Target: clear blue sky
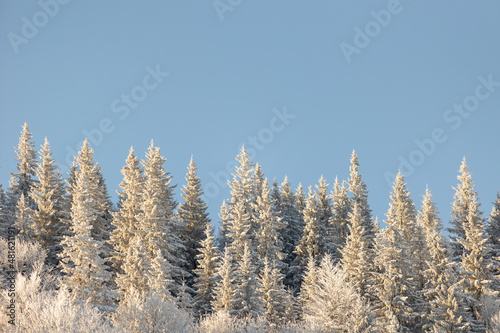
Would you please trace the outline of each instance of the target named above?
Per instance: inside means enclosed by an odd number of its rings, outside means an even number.
[[[62,170],[67,171],[67,162],[78,149],[85,132],[93,134],[95,154],[114,199],[122,176],[120,172],[131,144],[141,158],[152,138],[167,159],[166,167],[181,190],[190,156],[194,156],[203,183],[210,188],[209,206],[212,219],[216,220],[222,200],[230,195],[227,187],[220,188],[215,180],[234,158],[243,142],[257,152],[254,160],[261,164],[266,176],[281,181],[286,173],[294,186],[315,184],[322,174],[330,181],[347,178],[351,150],[358,151],[361,172],[370,192],[369,201],[376,215],[383,221],[388,207],[390,188],[386,179],[387,172],[396,173],[403,158],[409,188],[418,208],[427,183],[432,190],[444,221],[448,220],[458,169],[463,156],[467,157],[485,214],[489,214],[496,192],[500,190],[500,155],[497,146],[500,141],[500,7],[499,1],[245,1],[231,0],[209,1],[60,1],[0,1],[0,184],[8,185],[9,173],[15,171],[15,147],[23,123],[28,122],[38,147],[47,135]],[[420,149],[415,140],[425,143]]]

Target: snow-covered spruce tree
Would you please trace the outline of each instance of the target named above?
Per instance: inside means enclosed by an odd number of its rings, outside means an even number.
[[[173,214],[177,204],[173,197],[173,191],[175,186],[171,185],[171,176],[165,170],[163,166],[166,160],[160,153],[160,148],[154,146],[152,141],[146,153],[146,159],[142,161],[143,169],[145,180],[143,200],[141,207],[141,215],[139,219],[139,224],[142,231],[145,232],[145,239],[150,255],[154,258],[153,253],[158,249],[162,250],[162,254],[166,261],[166,272],[167,279],[173,279],[175,283],[171,284],[169,288],[174,295],[181,284],[183,279],[190,275],[184,270],[184,246],[179,236],[182,227],[182,220],[177,216]]]
[[[302,216],[304,210],[306,206],[306,198],[303,187],[301,183],[299,183],[298,187],[297,187],[295,195],[297,204],[297,208],[301,216]],[[305,221],[304,223],[303,216],[302,219],[302,226],[304,226]]]
[[[284,228],[284,224],[281,219],[273,208],[273,203],[270,196],[270,190],[267,179],[265,177],[261,184],[262,188],[256,202],[253,207],[255,213],[255,217],[258,227],[256,238],[258,244],[256,250],[257,258],[257,272],[261,272],[264,266],[264,260],[266,259],[272,262],[281,269],[284,267],[282,261],[284,257],[282,251],[283,246],[278,233]]]
[[[33,210],[29,206],[28,201],[25,197],[23,193],[21,193],[15,211],[15,218],[13,226],[18,230],[18,237],[25,241],[32,241],[34,237],[35,231],[33,223]]]
[[[205,230],[210,222],[207,211],[207,206],[202,198],[203,192],[200,179],[196,173],[197,168],[193,158],[191,158],[186,179],[187,183],[182,189],[182,197],[185,201],[179,204],[178,212],[180,217],[184,223],[180,236],[185,248],[185,264],[183,269],[191,275],[185,279],[185,283],[191,288],[193,286],[194,278],[193,272],[196,270],[198,264],[196,258],[202,245],[202,243],[205,238]]]
[[[34,179],[36,164],[36,153],[34,149],[35,145],[32,139],[32,135],[28,127],[27,123],[24,123],[18,145],[15,149],[17,157],[17,173],[11,173],[10,183],[8,195],[6,214],[9,226],[13,223],[16,215],[16,207],[22,193],[27,201],[27,205],[31,210],[37,207],[31,198],[30,194],[33,184],[37,181]]]
[[[287,309],[292,305],[288,304],[291,301],[283,283],[283,276],[280,272],[279,268],[272,262],[270,262],[266,257],[264,260],[264,266],[260,278],[261,280],[260,293],[262,297],[262,301],[264,312],[264,317],[266,320],[274,325],[284,324],[287,319]]]
[[[252,225],[249,214],[248,214],[243,201],[238,201],[234,206],[231,211],[230,216],[231,221],[230,228],[228,231],[228,238],[231,239],[231,245],[225,248],[229,249],[233,257],[236,262],[240,262],[242,260],[244,253],[244,249],[247,245],[251,246],[252,242],[251,233],[251,227]]]
[[[38,209],[33,210],[33,219],[34,239],[42,244],[49,252],[48,258],[53,264],[57,264],[57,253],[60,253],[61,249],[60,245],[63,235],[67,234],[67,225],[64,221],[64,206],[65,186],[60,173],[55,164],[48,140],[45,138],[44,144],[39,152],[40,158],[35,171],[38,181],[33,184],[30,195]]]
[[[235,273],[233,265],[233,259],[230,250],[226,247],[222,260],[219,264],[217,271],[217,276],[218,280],[216,284],[215,290],[215,294],[214,298],[212,302],[212,307],[214,311],[219,312],[228,312],[232,310],[234,303]]]
[[[186,284],[184,280],[183,280],[179,288],[175,302],[178,308],[192,315],[193,313],[194,304],[193,297],[190,290],[192,290]]]
[[[330,255],[326,255],[322,260],[320,266],[316,271],[316,283],[313,288],[312,296],[309,302],[306,303],[304,314],[306,322],[313,322],[320,325],[323,330],[331,332],[369,332],[371,328],[372,313],[369,306],[363,298],[357,292],[355,288],[351,283],[347,281],[347,275],[338,265],[334,265]]]
[[[117,193],[121,199],[119,210],[113,213],[113,223],[114,229],[110,236],[110,242],[113,246],[113,264],[118,271],[122,272],[122,264],[129,252],[132,240],[137,234],[140,227],[138,219],[141,214],[141,205],[143,201],[144,179],[139,159],[135,155],[134,150],[131,146],[125,165],[122,169],[123,179],[119,186],[122,190]]]
[[[355,202],[352,213],[348,213],[350,218],[348,225],[349,230],[345,246],[340,251],[342,256],[341,261],[342,267],[346,274],[346,278],[361,296],[366,296],[370,289],[372,276],[373,258],[373,254],[370,248],[370,240],[367,235],[366,231],[363,226],[363,218],[361,214],[361,210],[357,203]]]
[[[163,180],[151,176],[150,172],[145,172],[145,177],[142,201],[140,208],[141,213],[138,218],[138,234],[148,257],[152,264],[152,270],[151,274],[163,281],[158,281],[158,285],[164,285],[168,283],[170,279],[178,273],[180,269],[179,266],[175,267],[175,257],[176,253],[172,251],[171,244],[168,243],[168,238],[171,233],[169,229],[165,207],[160,194],[163,189],[159,186],[157,182]],[[171,291],[176,291],[176,288],[170,282],[167,287]],[[156,260],[157,264],[153,267],[153,260]]]
[[[316,195],[310,186],[306,207],[303,211],[303,214],[305,225],[302,236],[295,250],[296,256],[293,264],[294,280],[294,284],[300,287],[302,275],[309,259],[311,257],[317,262],[321,261],[322,256],[326,254],[329,248],[327,233],[325,221],[320,219],[319,206]]]
[[[126,301],[133,291],[144,294],[150,291],[154,291],[166,299],[170,298],[169,290],[172,286],[171,276],[175,270],[169,262],[165,259],[167,246],[166,242],[167,224],[164,204],[159,194],[162,189],[157,183],[158,179],[151,175],[151,170],[143,177],[137,159],[131,149],[127,161],[127,166],[123,168],[124,180],[121,185],[124,191],[120,193],[123,198],[120,211],[115,214],[117,226],[112,235],[112,239],[115,243],[116,249],[115,260],[120,263],[121,273],[117,277],[117,283],[119,287],[122,301]]]
[[[264,181],[268,182],[264,175],[262,168],[259,163],[255,163],[255,170],[253,175],[255,184],[255,192],[256,198],[262,195],[262,190]]]
[[[249,236],[251,240],[251,246],[253,249],[256,245],[256,241],[255,237],[258,229],[258,226],[254,218],[255,212],[254,214],[253,206],[256,202],[259,190],[258,185],[261,176],[256,175],[256,166],[252,163],[244,146],[243,146],[239,154],[237,155],[236,160],[239,164],[236,168],[232,179],[229,183],[231,197],[229,202],[227,202],[229,211],[233,216],[235,211],[237,205],[241,203],[244,213],[248,215],[248,221],[250,224]],[[231,223],[236,223],[235,221],[231,221]]]
[[[369,247],[372,247],[376,232],[374,228],[374,224],[371,213],[372,213],[368,203],[368,192],[365,184],[362,180],[362,176],[360,175],[358,170],[359,166],[358,157],[355,151],[353,151],[351,156],[350,177],[348,181],[349,187],[349,192],[351,193],[351,197],[352,203],[357,203],[361,210],[361,214],[363,219],[363,226],[371,242]]]
[[[279,214],[284,224],[284,228],[280,230],[280,240],[283,245],[282,249],[284,256],[283,260],[285,267],[283,271],[285,275],[284,283],[288,287],[294,290],[299,286],[293,285],[293,272],[290,267],[292,264],[296,256],[295,249],[301,237],[303,226],[302,214],[298,210],[296,197],[286,176],[279,188],[273,189],[274,210]]]
[[[316,260],[311,256],[307,259],[307,264],[304,271],[304,275],[303,280],[300,287],[300,291],[298,295],[298,301],[300,309],[300,314],[303,318],[306,315],[312,315],[312,313],[307,313],[309,304],[311,301],[314,294],[314,289],[317,283],[317,273]]]
[[[149,283],[152,278],[152,266],[150,257],[142,243],[142,239],[137,235],[130,240],[127,247],[127,251],[123,257],[123,261],[121,265],[121,270],[124,273],[117,273],[116,282],[120,296],[120,302],[127,302],[131,294],[138,291],[141,295],[147,293],[150,288]]]
[[[60,255],[64,275],[63,282],[69,289],[74,300],[81,303],[87,301],[102,310],[108,311],[112,310],[112,298],[117,295],[109,289],[109,283],[111,279],[111,272],[107,271],[104,260],[100,255],[103,250],[103,241],[92,237],[92,230],[99,213],[100,208],[95,203],[95,192],[98,187],[99,179],[95,177],[97,167],[92,163],[81,163],[76,178],[76,183],[71,210],[71,217],[70,236],[65,236],[62,242],[63,251]]]
[[[211,223],[207,223],[205,231],[205,236],[201,243],[200,253],[197,256],[197,267],[194,271],[195,275],[194,284],[193,286],[196,292],[194,300],[194,307],[196,312],[201,316],[202,316],[212,313],[212,305],[214,301],[215,289],[218,277],[217,274],[217,262],[220,256],[215,241],[213,234],[213,229]]]
[[[224,252],[225,248],[232,242],[228,236],[229,231],[231,222],[229,209],[225,199],[222,204],[221,209],[219,215],[220,221],[219,226],[220,224],[217,240],[219,251]]]
[[[260,288],[261,282],[257,272],[257,267],[254,265],[255,259],[249,244],[248,242],[244,247],[244,252],[241,261],[237,262],[237,266],[235,270],[234,295],[233,309],[229,313],[240,318],[253,317],[257,317],[263,314],[263,310],[262,297],[260,293]]]
[[[408,282],[404,279],[406,267],[403,261],[403,253],[404,242],[401,230],[395,226],[389,224],[385,229],[381,229],[376,236],[374,250],[375,252],[374,263],[377,270],[374,277],[374,293],[377,299],[374,303],[377,326],[385,332],[385,328],[394,324],[394,317],[398,328],[400,325],[400,321],[398,317],[402,317],[407,314],[412,312],[408,304],[406,294],[407,286]]]
[[[351,204],[350,200],[347,195],[347,189],[344,184],[345,183],[340,184],[337,177],[335,180],[332,196],[333,201],[333,205],[332,209],[333,211],[332,224],[330,227],[333,232],[332,236],[336,253],[333,254],[337,257],[341,257],[339,251],[345,244],[347,237],[349,233],[349,214],[351,210]]]
[[[92,228],[91,233],[92,238],[103,243],[101,250],[101,256],[108,257],[110,249],[108,245],[110,224],[110,215],[109,211],[111,204],[105,183],[99,165],[95,160],[93,156],[94,152],[86,138],[76,158],[75,181],[74,186],[69,182],[69,187],[68,191],[72,200],[70,209],[72,215],[73,209],[72,207],[75,203],[76,190],[78,192],[78,177],[84,173],[84,177],[90,179],[88,191],[92,205],[92,218],[90,219]]]
[[[460,265],[464,273],[465,282],[464,285],[464,290],[468,297],[471,306],[473,323],[471,323],[473,331],[481,330],[483,325],[485,324],[481,314],[481,302],[483,297],[495,281],[491,273],[492,265],[491,260],[486,256],[489,253],[488,238],[485,231],[485,223],[478,208],[477,200],[474,196],[468,204],[468,215],[464,225],[465,239],[458,239],[463,248],[463,252]]]
[[[426,282],[422,292],[423,297],[427,303],[424,316],[424,324],[423,328],[428,331],[436,332],[466,332],[468,328],[467,318],[463,302],[463,294],[460,289],[456,265],[450,258],[445,241],[441,234],[442,227],[437,208],[432,199],[432,195],[429,189],[427,189],[423,199],[421,210],[418,213],[418,222],[424,232],[426,244],[425,256],[426,264],[426,268],[424,271]]]
[[[491,256],[498,261],[500,261],[500,192],[498,192],[496,201],[493,204],[493,208],[488,220],[487,229],[487,233],[489,238],[489,242],[491,249]],[[497,272],[500,273],[500,267],[497,267]]]
[[[332,206],[331,197],[328,193],[329,184],[326,181],[323,176],[320,176],[319,182],[316,186],[316,193],[315,193],[317,205],[318,210],[317,211],[318,223],[321,233],[324,229],[324,233],[322,233],[322,249],[321,255],[328,253],[335,255],[337,249],[336,249],[334,240],[335,238],[335,231],[332,224],[333,218]]]
[[[414,259],[414,254],[419,251],[418,247],[422,232],[416,222],[416,211],[402,174],[399,172],[395,180],[386,221],[388,226],[377,234],[375,248],[375,264],[379,271],[376,275],[375,284],[376,291],[375,293],[379,300],[378,318],[385,322],[390,319],[384,314],[394,314],[397,318],[400,325],[412,331],[419,330],[422,302],[419,291],[416,287],[415,276],[415,270],[418,266],[418,261]]]
[[[475,190],[475,186],[472,181],[471,173],[469,171],[465,157],[464,156],[459,171],[460,173],[457,177],[459,183],[455,189],[454,201],[452,205],[452,211],[451,213],[452,219],[449,223],[453,226],[447,229],[450,234],[450,242],[452,249],[452,256],[455,261],[459,263],[463,251],[463,247],[459,241],[465,239],[465,234],[464,225],[467,223],[471,202],[476,200],[477,194]],[[477,208],[479,208],[480,204],[476,204]]]

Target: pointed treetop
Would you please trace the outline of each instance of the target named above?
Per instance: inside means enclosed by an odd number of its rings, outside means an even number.
[[[353,166],[356,166],[356,170],[359,165],[358,158],[358,157],[354,149],[352,152],[350,161]]]

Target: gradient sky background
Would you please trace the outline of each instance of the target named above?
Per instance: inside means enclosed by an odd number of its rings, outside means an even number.
[[[493,87],[467,119],[448,113],[454,104],[473,103],[480,76],[500,83],[500,1],[402,1],[398,4],[392,1],[242,1],[219,16],[212,1],[71,1],[55,10],[53,2],[42,0],[53,16],[46,15],[38,1],[0,1],[0,183],[7,187],[11,173],[15,171],[15,151],[22,124],[28,122],[38,148],[46,135],[62,171],[66,172],[73,153],[78,151],[85,131],[91,131],[107,121],[112,131],[94,139],[95,157],[100,164],[113,199],[123,176],[120,172],[131,144],[142,159],[151,139],[161,148],[179,195],[189,160],[193,153],[203,184],[210,187],[209,207],[212,219],[216,220],[222,200],[229,197],[228,187],[219,188],[214,175],[221,175],[249,136],[261,137],[254,161],[260,162],[267,178],[288,176],[294,188],[301,182],[305,187],[316,184],[322,173],[329,182],[348,177],[349,158],[353,148],[358,152],[361,172],[370,192],[369,201],[376,217],[383,220],[388,207],[390,187],[384,175],[388,172],[396,173],[402,159],[416,161],[413,172],[407,172],[408,185],[418,209],[427,184],[432,190],[444,221],[448,221],[457,173],[463,156],[467,157],[485,214],[489,214],[500,187],[500,154],[497,147],[500,140],[500,86]],[[122,110],[116,113],[122,94],[139,93],[148,67],[169,73],[125,118]],[[356,28],[372,29],[369,44],[364,46],[347,61],[340,47],[342,42],[355,46]],[[418,152],[415,140],[429,139],[436,128],[444,138],[428,156]],[[285,109],[295,117],[279,131],[269,130],[276,111]],[[379,12],[389,7],[395,12],[385,26],[375,23],[372,11]],[[23,38],[23,25],[26,39],[16,46],[12,38]],[[27,28],[34,22],[40,25],[36,33]],[[489,91],[478,88],[483,95]]]

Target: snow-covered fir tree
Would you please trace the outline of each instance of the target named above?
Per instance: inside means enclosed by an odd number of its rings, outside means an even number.
[[[283,271],[285,275],[284,283],[288,287],[295,290],[298,286],[293,285],[293,272],[290,267],[292,264],[296,256],[295,249],[300,239],[303,228],[303,222],[302,215],[298,209],[296,197],[286,176],[279,188],[277,186],[273,187],[273,199],[274,209],[280,216],[284,225],[284,228],[280,230],[280,238],[282,245],[282,251],[284,255],[283,263],[285,264]]]
[[[233,259],[230,250],[226,247],[222,260],[219,264],[217,271],[217,281],[215,289],[215,294],[212,303],[212,307],[214,311],[218,312],[222,311],[227,312],[231,311],[233,308],[235,297],[234,298],[235,269],[233,265]]]
[[[111,234],[110,238],[110,242],[113,246],[114,250],[113,255],[113,263],[116,269],[121,272],[122,270],[121,266],[123,262],[128,255],[132,240],[137,234],[140,227],[138,220],[141,214],[141,206],[143,201],[144,177],[139,160],[136,156],[131,146],[126,160],[126,164],[122,169],[123,180],[120,184],[121,191],[117,191],[120,198],[120,206],[118,211],[113,213],[113,223],[114,229]]]
[[[317,205],[317,212],[318,224],[322,233],[322,241],[323,243],[320,248],[322,247],[321,251],[321,256],[327,253],[334,255],[336,254],[335,240],[334,242],[336,232],[333,226],[333,221],[332,202],[331,197],[328,193],[329,185],[326,180],[323,176],[320,176],[319,182],[316,186],[316,193],[315,193]]]
[[[193,158],[191,158],[186,177],[187,184],[182,189],[182,197],[185,201],[180,203],[178,209],[179,215],[183,222],[183,226],[180,236],[185,248],[185,264],[183,268],[191,276],[186,278],[185,282],[190,288],[193,286],[194,276],[193,272],[197,269],[197,262],[196,257],[198,254],[205,236],[205,231],[207,226],[210,222],[207,211],[207,206],[202,198],[203,192],[200,179],[196,173],[197,168]]]
[[[100,167],[93,157],[94,152],[86,138],[75,160],[76,164],[74,177],[75,184],[69,183],[68,193],[70,191],[71,203],[71,214],[73,210],[72,206],[75,204],[75,196],[78,189],[78,177],[83,173],[87,179],[93,179],[89,184],[89,190],[88,194],[91,198],[93,208],[91,222],[92,227],[91,232],[92,238],[103,243],[101,255],[107,257],[110,250],[108,242],[109,238],[110,220],[110,211],[111,203]]]
[[[26,241],[31,241],[35,234],[35,230],[33,220],[33,210],[29,206],[28,200],[25,197],[23,193],[21,193],[16,206],[15,213],[15,221],[13,225],[18,231],[18,237]]]
[[[464,227],[469,217],[469,212],[472,201],[476,201],[477,194],[465,157],[464,157],[461,164],[457,178],[459,183],[455,189],[454,201],[452,205],[452,209],[451,213],[452,219],[449,223],[453,226],[447,230],[450,232],[450,237],[453,259],[458,263],[463,252],[463,247],[460,241],[465,239],[465,232]],[[475,205],[479,208],[480,204]]]
[[[413,280],[416,263],[414,259],[414,252],[416,248],[415,241],[417,233],[422,231],[416,226],[416,211],[402,174],[398,173],[394,183],[389,210],[388,209],[386,222],[388,226],[380,231],[376,238],[375,247],[375,264],[378,270],[375,280],[375,293],[379,301],[377,305],[377,318],[380,324],[386,325],[391,319],[392,315],[396,316],[400,325],[406,329],[414,331],[419,329],[421,298]]]
[[[253,178],[254,176],[255,192],[255,198],[256,198],[262,195],[262,190],[264,181],[268,182],[261,167],[259,163],[255,163],[254,171]]]
[[[65,188],[62,176],[55,164],[48,140],[45,137],[45,141],[39,153],[40,157],[35,173],[38,181],[33,184],[30,195],[34,202],[37,208],[32,213],[34,234],[33,238],[41,243],[44,247],[50,251],[49,258],[53,264],[57,264],[57,253],[61,251],[60,244],[63,235],[67,234],[68,227],[64,220],[64,204]]]
[[[244,252],[245,246],[252,246],[251,229],[252,223],[249,214],[248,214],[243,201],[238,201],[234,206],[231,211],[230,216],[231,221],[230,228],[228,231],[228,238],[231,239],[231,243],[229,247],[228,247],[233,256],[235,261],[238,262],[242,260]]]
[[[186,284],[184,280],[182,280],[182,282],[179,288],[175,302],[178,308],[190,314],[192,314],[194,305],[193,300],[193,296],[191,295],[190,288]]]
[[[345,244],[347,237],[349,233],[349,214],[351,210],[351,203],[348,197],[347,193],[347,189],[344,184],[345,183],[340,184],[337,177],[335,181],[332,194],[333,204],[332,208],[333,212],[332,222],[330,227],[332,231],[332,238],[336,252],[332,253],[338,258],[340,254],[339,251]]]
[[[164,276],[164,281],[159,281],[160,286],[166,284],[168,280],[172,278],[178,274],[180,268],[175,266],[176,256],[176,252],[172,251],[173,248],[166,237],[171,236],[168,224],[167,216],[161,195],[163,188],[157,183],[165,179],[161,177],[156,178],[151,175],[151,169],[146,174],[144,184],[142,202],[140,208],[141,213],[138,217],[138,228],[137,233],[151,262],[156,259],[159,260],[152,274],[157,277]],[[172,291],[176,289],[172,284],[167,287]]]
[[[238,164],[233,175],[233,179],[228,182],[230,189],[231,198],[227,203],[229,211],[232,217],[235,213],[234,210],[242,208],[244,213],[248,216],[248,220],[250,228],[248,235],[251,241],[250,247],[255,248],[256,244],[256,235],[258,228],[255,218],[254,205],[256,202],[259,190],[258,184],[261,180],[262,175],[260,167],[252,163],[244,146],[243,146],[236,158]],[[230,224],[236,223],[233,219]]]
[[[92,232],[95,222],[99,218],[100,208],[95,201],[95,192],[98,187],[99,179],[95,177],[97,167],[92,163],[81,163],[77,173],[75,190],[73,194],[73,200],[71,208],[71,217],[70,236],[65,236],[62,242],[63,246],[63,251],[60,256],[64,275],[63,281],[71,292],[72,298],[78,302],[89,302],[102,310],[112,311],[113,298],[117,295],[110,290],[111,273],[107,269],[105,261],[100,255],[103,251],[103,242],[93,237]]]
[[[493,208],[488,220],[487,229],[487,233],[489,238],[489,242],[491,249],[491,256],[500,262],[500,192],[498,192],[496,200],[493,204]],[[497,270],[500,274],[500,267],[497,267]]]
[[[307,312],[309,308],[309,304],[312,300],[315,291],[314,289],[317,283],[317,272],[316,261],[314,257],[310,256],[307,261],[306,267],[305,267],[303,280],[300,287],[300,291],[298,295],[298,301],[300,308],[301,316],[313,315]]]
[[[173,197],[173,191],[176,186],[171,185],[171,176],[165,170],[163,166],[166,160],[161,154],[159,147],[155,147],[152,140],[146,154],[146,159],[142,161],[144,176],[144,187],[141,208],[141,214],[138,220],[145,244],[152,258],[154,258],[156,250],[160,250],[165,261],[165,268],[166,279],[172,279],[176,282],[170,285],[169,289],[174,295],[182,283],[182,280],[189,277],[189,273],[184,270],[185,260],[182,254],[184,251],[184,245],[180,239],[179,234],[183,227],[183,221],[177,216],[173,214],[177,204]]]
[[[374,224],[371,213],[372,212],[368,203],[368,193],[366,185],[363,181],[362,177],[359,173],[359,166],[358,157],[355,151],[353,150],[350,161],[351,165],[349,169],[350,171],[350,177],[348,181],[349,187],[349,191],[351,195],[352,204],[357,203],[361,210],[361,214],[363,219],[363,226],[371,242],[370,247],[372,246],[376,233],[374,228]]]
[[[150,288],[149,283],[152,278],[152,265],[150,257],[142,243],[144,241],[137,235],[128,241],[127,251],[123,257],[123,261],[121,265],[121,271],[124,273],[117,273],[116,282],[120,296],[120,302],[127,302],[131,295],[135,292],[142,294],[147,293]]]
[[[357,203],[355,203],[352,211],[349,215],[350,219],[348,225],[349,230],[345,246],[341,250],[342,257],[341,260],[342,269],[346,272],[346,278],[361,296],[366,296],[370,289],[372,276],[373,254],[370,245],[370,240],[367,235],[366,231],[363,226],[363,218],[361,214],[361,210]]]
[[[261,183],[262,187],[256,202],[253,207],[255,213],[255,217],[258,227],[256,238],[258,244],[256,249],[257,257],[257,271],[260,272],[264,266],[264,260],[267,259],[280,267],[280,270],[284,266],[281,260],[284,258],[282,251],[283,246],[279,234],[285,225],[281,219],[273,208],[273,203],[270,196],[271,192],[266,178],[265,177]]]
[[[232,242],[228,235],[230,229],[231,217],[228,206],[226,203],[226,200],[224,200],[221,207],[219,214],[220,221],[219,222],[220,227],[219,228],[219,233],[217,238],[217,242],[219,249],[219,251],[224,252],[224,249]]]
[[[218,278],[217,273],[217,262],[220,256],[218,249],[215,243],[215,239],[213,235],[213,228],[211,223],[207,223],[205,231],[205,238],[200,242],[201,247],[199,253],[196,258],[197,260],[197,267],[194,271],[195,275],[194,284],[193,286],[196,292],[194,300],[194,307],[197,313],[201,316],[212,313],[212,305],[214,301],[215,290]]]
[[[487,256],[489,252],[488,239],[485,229],[485,223],[481,213],[478,208],[477,200],[474,196],[468,203],[468,216],[463,226],[465,237],[458,240],[463,247],[463,253],[461,259],[460,265],[464,273],[465,282],[464,285],[464,290],[468,297],[472,312],[472,327],[474,331],[480,331],[485,323],[485,318],[483,318],[481,308],[481,302],[483,297],[492,286],[494,278],[491,273],[492,265],[491,259]]]
[[[301,216],[303,213],[304,208],[305,210],[306,205],[306,201],[307,201],[302,184],[300,182],[297,188],[295,195],[297,204],[297,208]],[[303,219],[302,217],[302,222],[304,223]]]
[[[294,284],[300,286],[300,283],[302,275],[309,259],[311,257],[318,263],[321,259],[330,249],[330,238],[327,232],[327,223],[330,217],[325,211],[325,203],[328,203],[327,199],[323,197],[323,206],[321,210],[317,197],[310,186],[306,206],[303,211],[303,215],[305,224],[302,236],[296,248],[296,257],[293,264],[293,269],[295,277]],[[323,192],[326,190],[323,186]]]
[[[427,188],[424,196],[421,209],[418,213],[418,223],[422,228],[425,236],[426,246],[425,254],[426,262],[426,267],[424,274],[426,281],[422,294],[427,304],[424,315],[424,323],[423,328],[428,331],[435,332],[466,332],[469,326],[463,299],[463,295],[459,283],[457,267],[455,263],[451,261],[450,255],[447,249],[446,242],[441,233],[442,227],[437,208],[432,199],[432,194]]]
[[[257,271],[257,267],[254,265],[255,259],[249,244],[248,242],[244,248],[244,252],[241,261],[237,262],[237,266],[235,270],[234,293],[234,300],[232,309],[229,313],[241,318],[249,317],[257,317],[263,314],[263,310],[262,297],[260,293],[261,286],[261,282]]]
[[[32,209],[37,208],[30,195],[33,185],[37,181],[34,179],[36,166],[36,156],[35,145],[33,141],[33,137],[26,122],[24,123],[18,145],[15,149],[17,157],[16,159],[17,163],[17,173],[11,173],[7,204],[7,208],[5,213],[8,220],[9,225],[13,223],[16,215],[16,208],[21,194],[23,194],[29,208]]]
[[[275,325],[282,324],[287,320],[287,310],[291,307],[289,296],[283,283],[283,276],[280,272],[280,268],[266,258],[264,260],[264,266],[260,278],[261,280],[260,293],[262,297],[262,301],[264,312],[264,318],[269,322]]]

